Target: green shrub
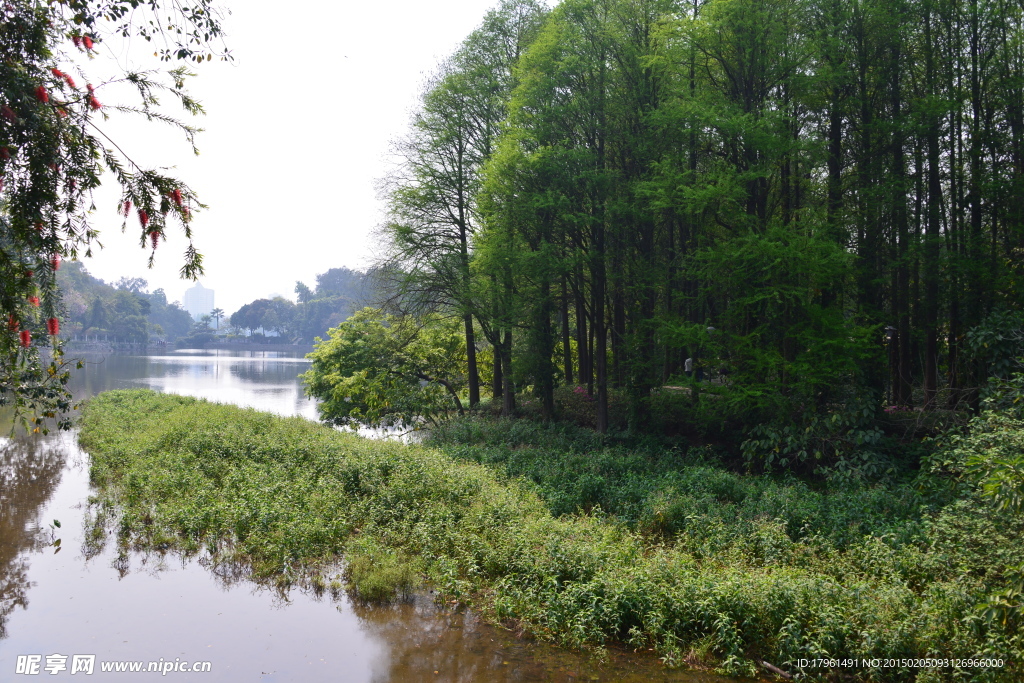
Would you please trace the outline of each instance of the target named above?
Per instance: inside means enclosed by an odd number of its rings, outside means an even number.
[[[412,592],[422,581],[416,570],[417,562],[403,553],[379,545],[371,541],[352,544],[346,555],[346,572],[351,588],[360,599],[372,603],[386,603],[398,598],[408,598]]]
[[[841,483],[821,493],[796,479],[744,476],[721,469],[713,452],[706,448],[675,448],[608,446],[596,433],[562,423],[545,425],[522,420],[495,420],[471,418],[450,422],[433,431],[428,442],[455,458],[490,465],[509,477],[522,477],[531,482],[554,516],[599,509],[649,534],[673,537],[702,524],[726,524],[726,530],[757,518],[784,519],[787,532],[794,541],[815,534],[826,536],[833,545],[841,548],[865,535],[895,533],[905,539],[915,535],[923,501],[909,482],[897,481],[873,485]]]

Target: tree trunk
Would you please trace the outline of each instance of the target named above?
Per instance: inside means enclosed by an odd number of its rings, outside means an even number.
[[[503,369],[499,343],[497,346],[492,344],[493,362],[492,391],[492,396],[495,401],[503,395]]]
[[[567,385],[574,385],[574,373],[571,343],[571,337],[569,317],[569,299],[566,275],[561,275],[561,289],[560,310],[561,330],[563,353],[564,380]]]
[[[502,367],[503,387],[502,397],[503,401],[502,406],[502,416],[507,417],[515,416],[516,406],[514,385],[512,380],[511,365],[512,337],[511,331],[505,331],[503,337],[500,347],[500,351]]]
[[[594,229],[594,251],[592,265],[592,326],[595,342],[593,359],[595,368],[597,389],[596,428],[599,433],[606,433],[608,428],[608,388],[607,365],[607,338],[605,308],[604,224],[602,219]]]
[[[940,229],[942,195],[940,173],[939,146],[940,118],[933,115],[928,122],[927,138],[928,188],[927,220],[924,251],[924,291],[925,298],[924,323],[926,336],[924,378],[924,407],[933,409],[938,383],[937,361],[938,357],[938,332]],[[929,6],[925,10],[925,61],[926,79],[929,95],[937,94],[933,50],[932,25]]]
[[[480,397],[479,374],[477,364],[477,356],[475,342],[475,334],[472,315],[467,313],[464,317],[468,374],[469,402],[471,408],[477,406],[480,401]]]

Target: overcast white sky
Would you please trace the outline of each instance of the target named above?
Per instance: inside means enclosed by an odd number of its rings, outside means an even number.
[[[211,62],[195,66],[190,88],[208,112],[194,122],[205,129],[197,141],[202,155],[194,158],[185,141],[169,137],[154,124],[128,125],[111,119],[104,127],[127,153],[144,164],[173,166],[210,208],[194,219],[195,243],[204,256],[206,275],[199,281],[216,292],[216,305],[229,314],[251,300],[276,293],[293,299],[296,279],[315,286],[315,275],[333,267],[365,268],[373,251],[371,231],[382,219],[373,181],[385,173],[389,142],[403,134],[425,77],[477,26],[496,0],[394,0],[390,2],[319,1],[288,6],[266,0],[223,0],[232,12],[224,21],[235,63]],[[100,191],[93,220],[105,248],[84,261],[89,272],[111,283],[123,276],[146,278],[151,290],[163,287],[170,300],[179,300],[191,284],[177,277],[186,243],[176,227],[158,249],[155,268],[146,269],[147,252],[139,247],[137,221],[129,218],[127,235],[120,232],[121,219],[114,211],[118,195]],[[101,69],[99,58],[86,68]]]

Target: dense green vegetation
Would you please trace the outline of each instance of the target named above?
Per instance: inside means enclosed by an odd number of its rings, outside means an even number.
[[[559,419],[558,388],[582,386],[595,405],[595,428],[613,428],[610,401],[618,390],[632,431],[657,431],[648,420],[660,386],[680,383],[689,358],[695,375],[729,380],[715,391],[694,393],[696,412],[716,412],[744,437],[746,455],[766,467],[842,466],[853,450],[827,432],[833,418],[869,440],[885,409],[978,410],[981,389],[990,376],[1008,377],[1004,361],[1020,355],[1024,216],[1015,200],[1024,184],[1024,62],[1021,8],[1008,2],[970,3],[954,0],[850,3],[831,0],[706,0],[566,0],[549,10],[530,0],[507,0],[493,10],[427,83],[407,134],[397,148],[402,163],[386,183],[389,213],[382,233],[391,249],[382,268],[393,288],[385,313],[421,321],[428,310],[461,322],[465,353],[461,377],[469,406],[491,397],[510,416],[522,400],[537,400],[544,419]],[[1000,358],[988,341],[1015,331],[1017,350]],[[796,443],[809,428],[818,443]]]
[[[296,289],[300,302],[256,300],[231,317],[234,325],[308,339],[331,327],[305,380],[328,423],[433,424],[428,446],[370,442],[307,422],[146,392],[111,392],[87,406],[81,439],[93,456],[95,543],[111,525],[121,546],[206,553],[265,580],[341,590],[334,563],[344,557],[348,586],[363,599],[387,600],[428,580],[446,598],[471,603],[491,618],[576,647],[618,642],[657,650],[668,665],[689,664],[754,675],[772,666],[814,679],[1015,681],[1024,678],[1024,378],[1018,373],[1024,353],[1024,216],[1016,200],[1024,186],[1024,9],[1011,3],[944,0],[845,3],[834,0],[565,0],[550,10],[531,0],[504,0],[430,79],[399,152],[398,170],[385,181],[387,257],[376,272],[387,287],[380,307],[357,311],[351,288],[362,275],[337,268]],[[1001,666],[905,664],[905,658],[999,661]],[[856,659],[857,667],[807,665],[819,658]]]
[[[779,479],[738,475],[723,466],[719,456],[709,447],[667,448],[655,443],[608,443],[593,432],[562,424],[546,426],[529,421],[474,418],[446,423],[431,431],[428,443],[456,458],[488,464],[510,476],[530,479],[555,516],[598,509],[646,532],[674,537],[682,533],[699,548],[709,533],[730,533],[734,524],[747,524],[758,519],[786,519],[785,531],[793,540],[818,535],[840,550],[867,535],[891,534],[904,541],[913,536],[925,501],[916,494],[912,478],[905,476],[891,483],[870,486],[813,488],[806,482],[789,477]],[[708,552],[713,555],[718,544],[712,543]]]
[[[111,524],[122,547],[210,552],[217,562],[237,562],[259,578],[340,588],[330,580],[331,563],[344,554],[355,593],[378,600],[427,578],[448,598],[469,602],[495,619],[577,647],[616,641],[657,649],[668,664],[715,666],[732,673],[756,673],[762,660],[797,674],[801,658],[1003,658],[1003,669],[889,667],[802,671],[809,676],[839,675],[874,681],[1019,680],[1024,672],[1019,600],[1024,522],[1014,508],[1024,487],[1017,448],[1022,437],[1020,413],[987,411],[967,431],[935,447],[928,474],[883,485],[843,484],[814,488],[793,479],[733,474],[719,467],[704,447],[667,453],[638,444],[609,445],[594,433],[539,424],[469,420],[451,425],[434,437],[442,449],[365,440],[296,418],[287,418],[145,391],[118,391],[92,399],[85,411],[80,439],[92,456],[92,478],[101,491],[93,507],[97,543]],[[991,400],[1014,402],[1012,386]]]
[[[367,308],[359,312],[334,329],[330,339],[322,343],[309,355],[316,369],[303,374],[309,392],[322,398],[317,409],[324,419],[338,425],[365,423],[390,426],[426,422],[434,424],[440,419],[464,411],[459,392],[464,387],[459,377],[465,350],[457,323],[436,316],[423,327],[406,317],[380,316],[379,311]],[[334,371],[327,375],[319,369],[329,365]]]

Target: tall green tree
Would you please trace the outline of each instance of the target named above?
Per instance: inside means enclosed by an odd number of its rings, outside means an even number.
[[[443,64],[424,90],[421,109],[415,114],[409,135],[397,145],[401,167],[386,183],[390,214],[384,230],[391,248],[387,270],[393,277],[396,293],[392,303],[418,311],[445,310],[462,318],[466,342],[470,406],[480,401],[480,383],[476,357],[476,320],[481,322],[492,345],[501,346],[502,335],[488,324],[490,308],[474,299],[470,270],[474,236],[478,223],[476,197],[480,188],[479,169],[492,153],[514,81],[512,71],[544,14],[540,5],[532,0],[508,0],[487,15],[481,27],[468,37],[453,57]],[[501,353],[494,355],[500,364]]]
[[[939,407],[971,396],[976,406],[987,374],[984,355],[965,344],[993,311],[1021,309],[1024,214],[1014,199],[1024,185],[1024,22],[1021,9],[1009,2],[778,0],[566,0],[551,11],[510,68],[504,105],[478,117],[477,76],[467,85],[469,40],[428,90],[415,130],[408,174],[394,177],[392,237],[407,290],[452,316],[467,316],[467,343],[477,327],[493,347],[506,413],[514,410],[514,385],[532,387],[547,418],[556,417],[556,385],[580,382],[595,396],[598,429],[608,429],[608,394],[624,390],[632,428],[643,429],[650,393],[686,366],[729,373],[729,406],[756,406],[747,418],[813,424],[835,404]],[[704,385],[691,383],[691,397],[700,407]]]

